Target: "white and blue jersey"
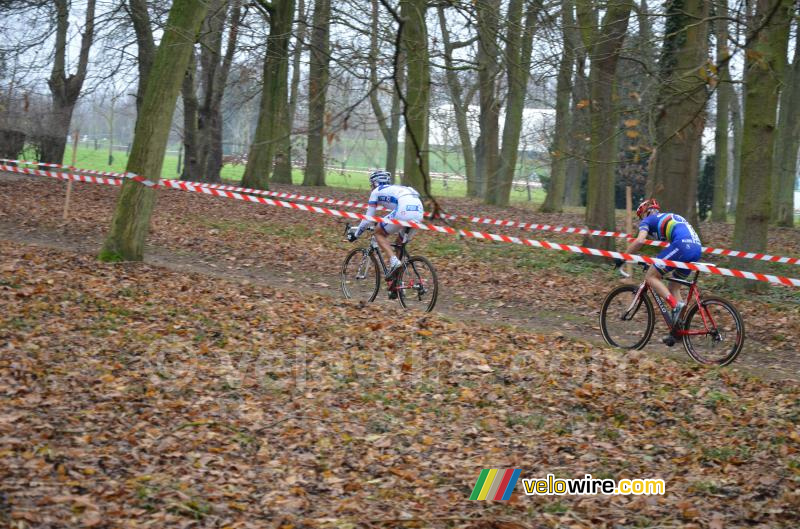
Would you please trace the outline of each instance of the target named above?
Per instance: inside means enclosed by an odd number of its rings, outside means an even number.
[[[702,253],[701,242],[696,232],[686,219],[679,215],[672,213],[660,213],[647,216],[642,220],[639,226],[639,231],[645,231],[654,239],[671,243],[670,245],[659,253],[657,257],[662,259],[685,262],[693,262],[698,261]],[[661,265],[654,265],[663,275],[674,268]],[[691,271],[684,269],[676,269],[674,273],[686,277]]]
[[[418,222],[422,220],[424,212],[419,193],[411,187],[396,185],[383,185],[374,189],[370,196],[366,216],[375,216],[377,207],[381,206],[392,211],[383,217],[390,219]],[[404,226],[381,221],[380,225],[388,234],[398,233]],[[362,220],[358,227],[356,234],[360,235],[373,221]]]

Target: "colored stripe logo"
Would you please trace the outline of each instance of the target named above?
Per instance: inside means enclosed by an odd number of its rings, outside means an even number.
[[[473,490],[469,498],[471,500],[489,500],[504,501],[510,499],[522,469],[483,469],[480,474]]]

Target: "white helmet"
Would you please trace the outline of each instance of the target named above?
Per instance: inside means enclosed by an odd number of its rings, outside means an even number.
[[[391,174],[387,171],[383,170],[374,170],[370,175],[369,180],[372,188],[384,185],[392,185],[392,180]]]

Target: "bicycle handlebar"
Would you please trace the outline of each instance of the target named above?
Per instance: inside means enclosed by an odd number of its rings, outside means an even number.
[[[625,278],[631,277],[631,275],[625,271],[623,267],[627,262],[624,261],[615,263],[614,268]],[[640,265],[645,273],[649,268],[650,264],[639,262],[635,264]]]

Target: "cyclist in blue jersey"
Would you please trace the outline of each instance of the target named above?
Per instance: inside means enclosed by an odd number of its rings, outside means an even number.
[[[628,245],[626,253],[633,253],[643,246],[649,235],[656,240],[669,242],[669,246],[660,252],[657,257],[661,259],[685,262],[693,262],[698,260],[703,252],[701,242],[696,232],[686,219],[675,213],[661,213],[661,207],[655,199],[647,199],[637,207],[636,213],[640,220],[638,237]],[[680,284],[671,281],[668,288],[660,278],[671,270],[675,276],[683,278],[687,277],[691,271],[685,269],[669,267],[657,264],[649,268],[646,275],[646,280],[649,286],[670,304],[673,326],[685,304],[680,297]]]
[[[369,217],[375,216],[377,207],[381,206],[391,211],[383,218],[417,222],[422,221],[424,212],[419,193],[411,187],[392,184],[391,173],[381,170],[371,172],[369,179],[372,190],[365,215]],[[393,275],[396,270],[400,268],[401,263],[393,250],[389,239],[391,235],[398,234],[397,243],[403,243],[403,236],[399,234],[406,227],[390,222],[380,222],[375,230],[375,234],[377,242],[385,256],[391,256],[387,278]],[[358,227],[351,228],[347,235],[349,241],[355,241],[373,221],[362,220]],[[406,231],[405,242],[410,240],[415,230],[411,229]]]

